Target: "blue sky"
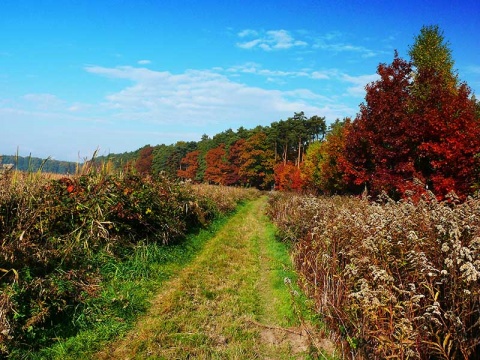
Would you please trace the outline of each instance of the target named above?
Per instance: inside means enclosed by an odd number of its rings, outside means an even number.
[[[408,49],[423,25],[439,25],[450,44],[460,79],[467,82],[476,95],[480,94],[480,4],[479,0],[399,1],[329,1],[279,0],[245,1],[63,0],[2,0],[0,7],[0,154],[14,154],[18,148],[20,154],[75,161],[90,157],[97,147],[101,155],[135,150],[145,145],[170,144],[180,140],[199,141],[203,133],[211,136],[227,129],[250,128],[293,116],[293,112],[304,111],[307,116],[325,116],[328,122],[347,116],[354,117],[365,95],[364,86],[375,79],[378,64],[392,62],[394,49],[404,58],[408,58]]]

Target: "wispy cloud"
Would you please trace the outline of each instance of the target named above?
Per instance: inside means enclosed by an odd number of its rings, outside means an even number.
[[[226,68],[227,73],[234,73],[253,74],[270,77],[308,77],[311,75],[305,71],[291,71],[275,70],[263,69],[261,65],[257,63],[253,62],[248,62],[241,65],[233,66],[227,69]]]
[[[140,65],[146,65],[151,64],[151,61],[149,60],[143,59],[145,60],[139,60],[137,63]]]
[[[329,98],[304,89],[290,91],[270,90],[249,86],[231,80],[224,74],[209,70],[189,70],[180,74],[175,74],[131,67],[108,68],[96,66],[85,68],[89,72],[112,78],[130,79],[133,84],[119,92],[107,96],[104,105],[117,112],[118,117],[141,121],[149,121],[161,124],[173,124],[184,123],[188,126],[202,126],[206,124],[219,124],[225,119],[229,119],[226,127],[243,126],[258,126],[258,114],[263,114],[263,119],[268,122],[286,116],[289,112],[303,110],[321,114],[328,102],[328,113],[323,116],[339,117],[345,106],[339,105],[337,111]],[[280,76],[279,72],[257,69],[255,65],[251,64],[234,71],[255,72],[259,71],[263,75]],[[301,72],[296,72],[297,76],[307,76]],[[280,75],[286,76],[286,72]]]
[[[258,36],[258,32],[254,30],[250,29],[246,29],[241,31],[238,33],[238,36],[242,38],[247,36],[254,37]]]
[[[259,32],[251,29],[247,29],[236,34],[243,39],[250,38],[248,41],[238,42],[236,46],[245,49],[259,48],[266,51],[279,50],[284,50],[299,46],[302,47],[308,45],[306,41],[295,39],[290,32],[282,29],[280,30],[272,30],[264,32]]]
[[[31,93],[23,96],[23,99],[30,103],[33,107],[41,109],[51,109],[49,110],[57,109],[64,105],[64,101],[58,97],[52,94],[46,93]]]
[[[282,29],[278,30],[260,31],[249,29],[245,29],[236,34],[241,40],[236,44],[239,48],[246,49],[261,49],[266,51],[281,50],[285,50],[297,47],[308,48],[312,50],[321,50],[333,53],[353,53],[364,59],[374,57],[386,53],[381,50],[375,50],[365,46],[345,41],[346,35],[340,32],[336,31],[329,32],[321,35],[312,33],[307,31],[295,31],[296,36],[295,38],[292,32]]]
[[[322,35],[312,35],[312,49],[327,51],[333,53],[353,53],[357,54],[362,58],[369,58],[377,56],[386,52],[382,50],[374,50],[362,45],[354,44],[350,42],[345,41],[347,35],[337,31],[332,31],[334,32],[329,32]]]
[[[358,97],[364,96],[364,85],[375,79],[375,75],[352,76],[335,69],[289,71],[263,68],[254,62],[235,67],[206,70],[189,70],[179,73],[174,73],[131,66],[106,67],[93,65],[85,67],[85,71],[93,75],[109,79],[121,79],[130,82],[121,90],[107,95],[96,103],[86,104],[66,101],[56,95],[47,93],[40,94],[30,93],[16,99],[3,99],[0,105],[0,118],[7,118],[24,129],[25,136],[15,138],[12,134],[6,146],[15,149],[18,144],[23,151],[27,150],[40,156],[52,155],[60,159],[76,159],[79,151],[83,156],[92,152],[98,147],[103,151],[121,152],[134,150],[148,143],[154,145],[163,143],[168,144],[179,140],[198,141],[203,133],[213,135],[229,128],[235,129],[241,126],[252,128],[258,125],[268,125],[272,122],[290,116],[295,112],[304,111],[307,116],[317,115],[324,116],[329,120],[355,115]],[[297,88],[290,86],[288,90],[280,90],[283,86],[269,86],[265,88],[247,85],[244,75],[264,76],[266,81],[280,82],[298,77],[308,80],[312,86]],[[30,147],[32,140],[30,134],[47,139],[42,146]],[[178,133],[179,125],[190,130],[188,134]],[[53,154],[47,145],[54,144],[58,150]]]
[[[365,97],[365,86],[369,83],[378,79],[378,74],[351,75],[337,69],[315,70],[288,71],[264,69],[260,64],[253,62],[248,62],[244,64],[235,66],[225,69],[217,70],[229,74],[243,74],[261,76],[266,77],[267,82],[271,83],[282,84],[287,83],[282,79],[289,78],[298,78],[309,79],[313,81],[323,81],[329,84],[330,87],[335,87],[338,93],[343,91],[343,97],[351,97],[356,99]],[[328,97],[322,96],[323,100],[328,99]],[[346,86],[344,84],[351,84]]]
[[[313,45],[313,49],[319,49],[328,51],[336,53],[345,52],[352,52],[357,53],[363,58],[368,58],[373,57],[378,55],[378,52],[372,50],[362,46],[353,45],[344,43],[327,43],[322,40]]]
[[[347,88],[347,93],[352,96],[359,97],[365,97],[365,86],[370,83],[379,79],[379,74],[374,74],[355,76],[351,76],[346,74],[342,74],[342,79],[347,82],[353,85]]]
[[[314,71],[306,69],[302,69],[297,71],[273,70],[269,69],[264,69],[260,64],[253,62],[247,62],[247,63],[230,67],[224,70],[230,74],[251,74],[268,77],[271,81],[274,78],[308,78],[316,80],[323,80],[332,79],[338,77],[340,73],[337,69],[320,70]],[[219,69],[220,72],[224,69]]]

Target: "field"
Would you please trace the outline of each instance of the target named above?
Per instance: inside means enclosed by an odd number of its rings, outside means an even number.
[[[269,215],[281,230],[284,238],[294,243],[294,261],[307,295],[315,300],[316,308],[331,329],[335,329],[345,349],[357,358],[475,359],[480,350],[480,200],[471,198],[463,203],[456,203],[455,197],[446,202],[438,202],[433,195],[424,197],[418,202],[408,201],[394,202],[387,198],[375,202],[353,197],[330,197],[320,198],[276,193],[270,200]]]
[[[397,202],[385,196],[375,201],[365,197],[314,197],[282,192],[270,192],[265,210],[266,196],[253,189],[177,183],[161,177],[154,179],[130,173],[113,173],[106,168],[89,168],[78,176],[62,177],[38,173],[9,172],[0,177],[0,230],[1,234],[0,277],[0,357],[24,359],[95,357],[109,358],[113,355],[99,350],[118,348],[114,341],[127,336],[118,349],[129,356],[165,355],[210,357],[275,356],[282,358],[325,358],[335,354],[345,358],[474,359],[480,348],[480,198],[469,198],[463,203],[453,196],[441,203],[430,193]],[[224,219],[242,203],[246,204],[232,222]],[[307,298],[302,297],[289,279],[297,279]],[[143,314],[154,314],[155,321],[136,320]],[[288,248],[292,257],[296,275],[289,269]],[[285,333],[297,334],[299,341],[286,340]],[[187,324],[195,319],[198,323],[192,328]],[[264,339],[268,331],[273,343]],[[337,351],[326,336],[336,342]],[[226,311],[215,312],[220,305]],[[261,217],[266,210],[269,219]]]

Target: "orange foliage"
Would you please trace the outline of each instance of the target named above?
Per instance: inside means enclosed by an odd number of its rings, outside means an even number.
[[[145,146],[144,148],[140,150],[139,156],[135,164],[135,168],[139,173],[143,175],[147,175],[151,174],[152,170],[153,156],[153,147],[149,146]]]
[[[177,176],[181,178],[186,179],[195,180],[199,166],[198,158],[199,160],[200,151],[196,150],[188,153],[186,155],[181,161],[181,169],[177,171]]]
[[[301,191],[304,183],[302,179],[301,172],[299,168],[293,164],[288,162],[287,164],[279,163],[274,167],[275,187],[276,190],[285,191]]]
[[[223,185],[226,181],[226,177],[229,171],[229,166],[226,160],[226,153],[225,146],[226,145],[222,144],[208,151],[205,158],[206,162],[206,167],[204,175],[204,180],[214,183]]]

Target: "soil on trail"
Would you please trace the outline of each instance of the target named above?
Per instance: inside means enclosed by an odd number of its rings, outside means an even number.
[[[172,280],[166,283],[162,291],[156,296],[148,313],[140,319],[131,332],[95,356],[101,359],[253,359],[307,359],[320,341],[311,325],[288,325],[293,322],[276,310],[294,306],[292,300],[279,297],[272,283],[285,280],[272,278],[282,276],[282,269],[285,265],[279,263],[269,251],[268,242],[272,241],[271,225],[264,213],[267,198],[263,197],[244,206],[206,245],[200,254]],[[327,341],[324,345],[331,346]]]

